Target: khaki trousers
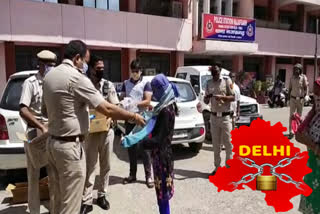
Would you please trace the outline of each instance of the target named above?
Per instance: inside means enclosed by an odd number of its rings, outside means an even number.
[[[291,120],[292,122],[292,116],[296,111],[301,117],[302,113],[304,104],[304,99],[298,99],[298,100],[291,97],[290,100],[290,108],[289,125],[289,133],[292,133]]]
[[[86,170],[86,163],[84,150],[82,144],[78,139],[76,142],[68,142],[54,139],[49,137],[47,144],[48,161],[50,167],[49,176],[50,186],[53,190],[53,201],[54,205],[49,212],[52,214],[77,214],[80,212],[82,196],[85,182]]]
[[[27,164],[28,187],[28,204],[29,210],[31,214],[40,214],[40,198],[39,187],[40,169],[48,164],[47,156],[46,151],[46,145],[45,147],[46,142],[42,142],[37,145],[30,144],[26,142],[24,144],[24,148],[26,156]],[[35,128],[28,128],[27,133],[27,137],[29,141],[36,137],[40,134]],[[47,171],[49,174],[49,168],[47,165]]]
[[[98,181],[98,197],[105,197],[107,193],[109,183],[110,163],[110,146],[113,142],[114,138],[114,132],[111,128],[108,132],[101,132],[89,134],[85,142],[86,159],[87,167],[87,171],[86,178],[85,187],[83,195],[83,204],[92,205],[93,201],[93,197],[92,193],[95,181],[96,175],[96,171],[98,164],[98,158],[99,156],[100,173]]]
[[[221,165],[221,155],[220,157],[221,149],[221,145],[224,145],[226,153],[226,163],[232,156],[232,149],[231,138],[232,122],[230,116],[222,117],[218,117],[211,115],[210,122],[211,120],[211,130],[212,140],[214,155],[214,164],[216,168],[220,167]]]

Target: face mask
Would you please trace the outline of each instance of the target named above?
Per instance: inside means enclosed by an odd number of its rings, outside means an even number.
[[[134,81],[138,81],[140,78],[140,73],[135,72],[131,72],[130,75],[130,76]]]
[[[96,71],[96,75],[95,75],[98,80],[100,81],[103,77],[103,71]]]
[[[45,65],[45,69],[44,76],[52,70],[54,66],[51,66]]]
[[[83,64],[83,73],[85,73],[86,74],[88,70],[88,65],[85,61]]]

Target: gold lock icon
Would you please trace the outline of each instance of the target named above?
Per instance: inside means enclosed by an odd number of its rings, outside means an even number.
[[[257,190],[266,191],[275,191],[277,188],[277,180],[276,176],[270,175],[259,175],[261,176],[257,176],[256,184],[256,188]]]

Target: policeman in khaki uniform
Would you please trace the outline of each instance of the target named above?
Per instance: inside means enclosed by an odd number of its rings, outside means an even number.
[[[216,62],[213,65],[211,69],[212,79],[208,81],[204,101],[207,105],[211,101],[211,127],[212,141],[214,153],[214,160],[215,168],[211,175],[215,174],[221,163],[221,159],[220,155],[221,149],[221,145],[224,145],[226,152],[226,162],[231,158],[232,154],[231,134],[230,133],[232,129],[231,106],[231,102],[235,101],[235,97],[232,85],[232,81],[227,77],[223,77],[220,75],[221,71],[221,64]]]
[[[51,214],[77,214],[80,212],[86,175],[86,161],[83,146],[84,139],[89,130],[89,105],[99,112],[112,119],[127,120],[133,121],[137,124],[144,125],[146,121],[139,115],[125,111],[114,105],[107,102],[100,93],[93,85],[91,81],[82,72],[86,54],[88,50],[86,44],[79,40],[72,40],[66,47],[64,53],[64,59],[62,63],[46,76],[43,87],[43,103],[42,110],[43,114],[48,115],[48,119],[49,123],[48,130],[50,136],[47,142],[47,146],[48,160],[50,168],[49,174],[50,186],[53,190],[54,207],[50,211]]]
[[[55,66],[56,60],[57,58],[55,54],[47,50],[43,50],[37,54],[38,59],[39,71],[37,74],[26,79],[23,85],[22,93],[20,101],[20,114],[23,119],[27,122],[27,132],[26,134],[29,141],[36,137],[40,134],[47,131],[45,124],[47,122],[47,118],[43,117],[41,113],[41,107],[42,97],[43,89],[42,91],[43,80],[44,76]],[[31,214],[40,214],[39,180],[40,174],[40,168],[47,165],[47,156],[45,150],[45,142],[42,142],[38,145],[33,145],[25,142],[24,146],[26,155],[27,162],[28,184],[28,203],[29,209]]]
[[[96,176],[95,171],[97,167],[97,161],[99,156],[100,173],[99,177],[98,192],[98,196],[97,203],[102,209],[107,210],[111,207],[106,197],[109,182],[110,162],[110,145],[114,139],[114,132],[111,128],[107,131],[103,132],[90,133],[86,139],[85,145],[87,165],[87,173],[84,192],[82,209],[81,210],[81,214],[87,213],[93,210],[93,206],[92,208],[93,198],[92,193],[95,181]],[[119,100],[113,83],[102,78],[104,71],[104,64],[103,59],[92,54],[89,65],[88,76],[95,87],[103,96],[107,101],[115,105],[119,104]],[[108,120],[108,125],[110,128],[111,120]]]
[[[289,92],[290,106],[289,127],[289,138],[292,138],[293,136],[291,125],[292,115],[296,112],[300,115],[302,115],[302,112],[304,104],[304,99],[307,97],[308,93],[308,83],[307,78],[303,73],[303,67],[301,64],[298,64],[294,65],[293,75],[290,80],[289,85]]]

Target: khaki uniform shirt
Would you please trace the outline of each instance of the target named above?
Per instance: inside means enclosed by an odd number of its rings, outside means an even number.
[[[299,97],[304,97],[306,92],[304,89],[304,87],[308,87],[307,79],[305,75],[301,74],[298,78],[295,78],[294,76],[290,79],[289,88],[290,90],[291,88],[291,92],[290,96]]]
[[[43,90],[42,85],[43,87],[43,78],[39,72],[35,75],[30,77],[24,81],[22,89],[22,93],[19,104],[24,105],[29,108],[29,111],[33,114],[35,118],[41,122],[46,122],[47,118],[43,117],[41,111]]]
[[[218,81],[214,81],[213,79],[209,80],[206,89],[206,95],[212,94],[213,95],[220,95],[229,96],[234,95],[234,92],[232,86],[232,81],[228,78],[220,77]],[[231,102],[219,102],[213,97],[212,96],[210,100],[211,106],[211,111],[214,112],[230,112],[231,110]]]
[[[119,104],[119,100],[117,95],[116,90],[112,82],[104,79],[103,79],[99,82],[100,83],[96,85],[96,89],[98,89],[101,94],[102,94],[106,101],[110,102],[111,104],[115,104],[115,105]]]
[[[43,95],[44,99],[42,113],[47,113],[49,121],[49,130],[50,135],[63,137],[66,136],[74,136],[87,134],[89,129],[89,111],[88,104],[95,108],[105,100],[100,93],[93,85],[90,79],[76,69],[71,60],[65,59],[60,65],[47,74],[44,80]]]

